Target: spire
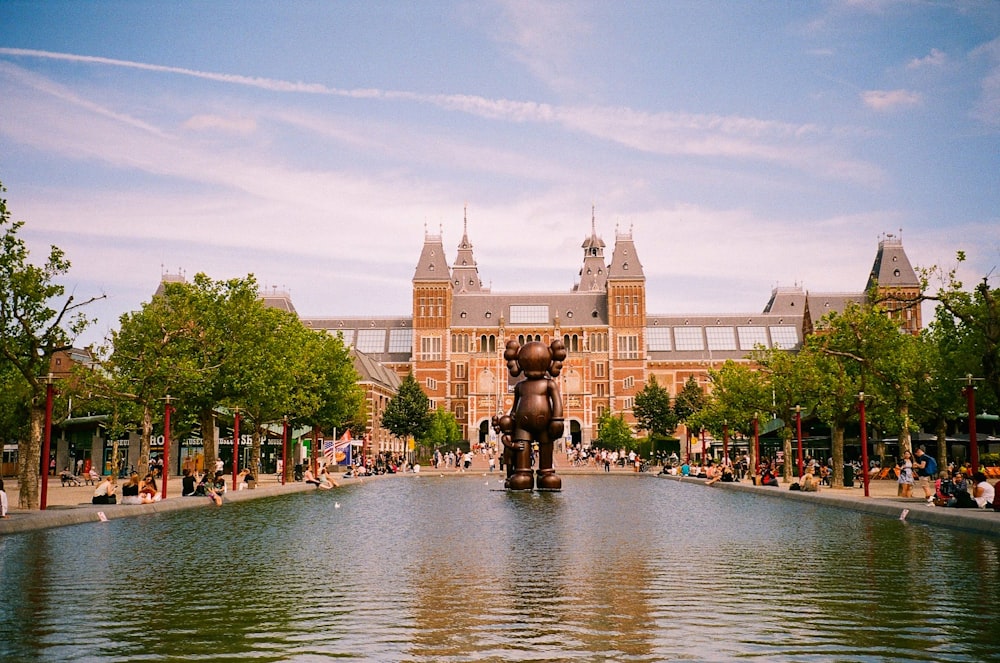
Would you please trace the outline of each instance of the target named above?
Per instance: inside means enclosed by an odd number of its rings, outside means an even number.
[[[453,291],[457,293],[484,292],[473,253],[473,247],[468,238],[467,225],[468,227],[467,203],[464,208],[463,219],[463,235],[458,247],[458,254],[452,270],[452,281]]]
[[[574,286],[574,291],[593,292],[602,292],[606,289],[607,269],[605,263],[604,252],[605,244],[596,231],[596,205],[592,205],[592,231],[590,236],[585,239],[581,246],[584,250],[584,258],[583,265],[579,273],[578,283]]]

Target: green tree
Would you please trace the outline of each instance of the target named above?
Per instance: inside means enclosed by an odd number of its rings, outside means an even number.
[[[55,281],[69,271],[70,263],[59,248],[51,245],[47,260],[40,266],[30,263],[28,246],[19,235],[24,222],[12,222],[5,198],[0,198],[0,317],[0,356],[7,366],[2,371],[14,386],[15,392],[25,394],[28,399],[29,423],[27,435],[21,439],[18,449],[19,508],[35,509],[40,505],[41,454],[44,429],[46,393],[45,375],[49,373],[51,357],[57,352],[72,347],[72,342],[91,322],[79,310],[98,298],[77,302],[73,295],[65,296],[65,287]],[[0,193],[7,191],[0,182]],[[20,386],[12,373],[20,377]]]
[[[944,312],[936,316],[939,321],[947,314],[955,320],[954,327],[963,339],[964,350],[970,354],[973,360],[969,371],[974,377],[983,378],[984,394],[978,399],[985,409],[997,410],[1000,406],[1000,289],[989,287],[989,276],[983,278],[970,292],[956,276],[956,269],[945,271],[937,266],[922,272],[925,288],[932,277],[938,278],[939,286],[936,293],[925,298],[935,301]],[[957,254],[957,263],[965,262],[964,251]]]
[[[823,331],[808,338],[805,349],[799,355],[800,361],[814,362],[810,369],[823,377],[817,384],[817,415],[831,426],[833,469],[833,486],[842,486],[844,451],[844,432],[848,423],[858,419],[859,393],[872,394],[884,414],[890,390],[899,389],[909,365],[901,353],[903,337],[895,323],[878,307],[870,307],[850,304],[841,315],[832,313],[821,320]],[[909,402],[910,396],[903,395],[904,402]],[[905,369],[898,368],[905,363]]]
[[[623,414],[615,415],[609,410],[605,410],[600,417],[598,427],[598,439],[601,447],[608,450],[633,449],[635,442],[632,432],[625,419]]]
[[[422,438],[430,426],[431,416],[428,397],[417,382],[411,370],[403,380],[396,394],[388,403],[382,417],[382,425],[394,435],[407,441],[411,438],[418,439]]]
[[[688,445],[697,425],[696,415],[704,406],[706,397],[704,392],[692,375],[685,383],[681,390],[676,396],[674,402],[674,410],[679,422],[685,424]]]
[[[728,360],[719,369],[708,372],[712,387],[711,394],[704,398],[700,409],[687,415],[693,427],[704,428],[712,432],[713,436],[721,436],[723,426],[728,426],[730,432],[739,432],[748,438],[752,433],[752,419],[771,407],[772,391],[767,374],[746,364]],[[755,451],[751,447],[751,464],[755,467],[758,460],[755,456]],[[696,395],[691,391],[692,399]]]
[[[658,384],[655,375],[651,375],[650,379],[640,392],[636,394],[633,407],[633,412],[639,428],[648,432],[652,436],[668,437],[672,435],[678,424],[678,419],[671,404],[669,393],[666,389]]]
[[[421,440],[427,456],[436,448],[449,448],[458,444],[461,440],[461,431],[454,414],[446,410],[443,406],[439,406],[432,414],[428,428]]]

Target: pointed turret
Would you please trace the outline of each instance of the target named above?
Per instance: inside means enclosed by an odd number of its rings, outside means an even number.
[[[918,334],[922,326],[920,299],[922,293],[920,280],[917,276],[903,248],[901,238],[887,233],[879,242],[878,251],[866,287],[866,293],[870,302],[878,304],[883,307],[891,318],[899,323],[902,329],[913,334]]]
[[[425,242],[413,278],[414,282],[421,281],[450,281],[450,273],[445,256],[441,234],[435,235],[428,234],[425,226]]]
[[[616,240],[608,275],[609,279],[644,280],[643,266],[637,257],[631,229],[626,233],[616,232]]]
[[[467,206],[464,211],[463,228],[463,235],[458,248],[458,254],[452,269],[452,283],[455,293],[484,292],[473,253],[473,248],[468,238],[467,225]]]
[[[596,234],[596,218],[595,207],[592,206],[592,234],[583,241],[584,258],[583,265],[579,273],[579,279],[573,291],[590,292],[602,292],[606,290],[607,274],[604,254],[605,242]]]

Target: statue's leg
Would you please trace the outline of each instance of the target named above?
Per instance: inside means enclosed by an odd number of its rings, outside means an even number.
[[[539,442],[538,452],[539,468],[537,472],[537,478],[536,485],[539,490],[561,490],[561,479],[555,473],[553,466],[553,443],[546,438]]]
[[[508,478],[505,484],[509,490],[532,490],[534,487],[534,479],[531,468],[531,439],[521,439],[515,434],[513,454],[513,471]]]

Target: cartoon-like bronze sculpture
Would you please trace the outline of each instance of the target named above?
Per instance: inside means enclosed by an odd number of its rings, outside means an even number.
[[[558,382],[552,378],[558,377],[567,354],[564,344],[557,338],[548,346],[536,340],[521,346],[514,340],[508,341],[504,354],[511,377],[523,374],[526,378],[516,385],[513,404],[510,414],[494,419],[494,426],[501,434],[507,470],[506,489],[519,491],[532,490],[536,485],[539,490],[561,490],[561,480],[553,470],[553,442],[564,434],[563,407]],[[531,469],[532,443],[538,444],[538,469],[536,482]]]

